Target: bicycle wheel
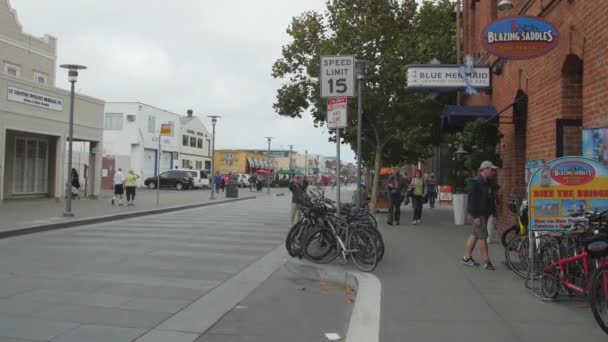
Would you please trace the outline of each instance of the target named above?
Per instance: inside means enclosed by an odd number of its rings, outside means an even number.
[[[311,261],[322,264],[331,262],[337,258],[339,254],[339,250],[337,240],[334,234],[330,230],[322,228],[316,228],[307,233],[302,242],[302,251],[304,256]]]
[[[374,229],[369,229],[367,232],[371,234],[374,238],[374,239],[376,246],[378,255],[377,259],[377,263],[381,261],[384,255],[385,250],[384,243],[382,236],[380,232]]]
[[[560,260],[559,251],[559,247],[553,243],[549,242],[544,242],[539,247],[539,266],[540,276],[541,292],[544,297],[549,299],[553,299],[557,297],[561,286],[560,283],[560,272],[559,267],[555,264]]]
[[[520,236],[510,241],[505,249],[505,258],[510,269],[518,276],[523,278],[527,278],[528,272],[528,264],[529,240],[528,236]]]
[[[286,238],[286,248],[290,256],[294,257],[301,256],[301,238],[307,227],[303,221],[299,221],[293,225],[288,234]]]
[[[519,227],[516,225],[512,225],[511,227],[502,233],[501,238],[501,243],[505,249],[511,240],[519,235]]]
[[[372,226],[375,229],[377,229],[378,225],[377,226],[377,221],[374,215],[373,215],[369,213],[367,213],[368,216]]]
[[[604,332],[608,334],[608,266],[603,266],[595,271],[592,277],[590,292],[590,304],[595,319]]]
[[[348,238],[347,247],[354,263],[361,271],[370,272],[374,270],[377,265],[378,256],[377,249],[374,237],[367,231],[365,229],[357,228],[350,231]]]

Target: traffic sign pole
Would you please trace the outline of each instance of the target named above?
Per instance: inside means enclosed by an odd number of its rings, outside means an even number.
[[[336,200],[337,204],[337,215],[340,216],[341,206],[341,192],[340,171],[341,166],[340,151],[340,128],[337,128],[336,134],[337,162],[337,168],[336,172],[337,176],[336,182],[337,188]]]

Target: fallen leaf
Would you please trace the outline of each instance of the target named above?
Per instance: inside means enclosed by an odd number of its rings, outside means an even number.
[[[320,286],[328,286],[328,283],[326,282],[320,282]]]
[[[296,290],[301,291],[305,291],[306,289],[306,287],[301,287],[303,288],[299,288]]]
[[[352,288],[348,287],[345,289],[345,293],[348,294],[354,294],[355,292]]]
[[[353,304],[355,300],[352,298],[347,298],[346,301],[347,304]]]
[[[328,291],[328,289],[326,288],[322,288],[321,287],[320,292],[325,293],[329,292]]]

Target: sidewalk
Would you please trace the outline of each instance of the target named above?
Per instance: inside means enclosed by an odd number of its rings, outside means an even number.
[[[112,191],[104,191],[99,199],[77,199],[72,201],[72,212],[76,215],[72,218],[63,217],[65,206],[64,200],[50,199],[46,198],[15,200],[0,202],[0,235],[4,236],[19,231],[41,227],[73,223],[79,220],[110,216],[121,214],[138,213],[160,209],[165,209],[175,207],[210,204],[209,195],[209,190],[190,190],[186,191],[168,190],[161,190],[159,205],[156,204],[156,190],[143,189],[137,189],[136,206],[132,207],[111,205]],[[266,196],[266,189],[262,192],[251,192],[247,189],[239,189],[239,199],[252,198],[256,196]],[[273,195],[289,192],[285,188],[270,189]],[[216,197],[215,202],[230,200],[225,198],[225,193],[221,192]]]
[[[497,270],[488,271],[480,267],[468,267],[461,264],[459,260],[463,257],[465,241],[470,231],[470,226],[454,226],[452,209],[448,207],[430,209],[425,206],[423,213],[423,222],[416,226],[411,225],[412,208],[402,208],[401,226],[387,226],[387,214],[377,214],[378,221],[386,246],[386,255],[374,272],[382,280],[382,311],[380,341],[386,342],[417,341],[467,342],[474,341],[606,341],[607,337],[597,325],[586,302],[579,301],[545,302],[538,299],[525,288],[524,281],[511,272],[504,261],[504,248],[499,244],[490,244],[490,255]],[[479,254],[476,250],[473,257],[479,260]]]
[[[326,282],[302,279],[298,275],[290,272],[284,264],[270,277],[194,342],[230,342],[243,341],[252,342],[285,341],[295,342],[328,341],[326,334],[338,334],[343,342],[345,338],[356,294],[348,294],[343,285]]]

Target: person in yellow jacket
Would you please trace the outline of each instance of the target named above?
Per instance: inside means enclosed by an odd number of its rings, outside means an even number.
[[[412,194],[412,200],[414,209],[413,224],[415,225],[421,222],[423,202],[424,197],[427,195],[427,188],[424,180],[422,176],[422,170],[415,170],[415,176],[412,180],[410,186],[410,190]]]
[[[128,206],[135,206],[134,202],[136,194],[136,190],[137,180],[140,176],[136,174],[135,174],[133,170],[129,170],[125,183],[126,187],[126,195]]]

